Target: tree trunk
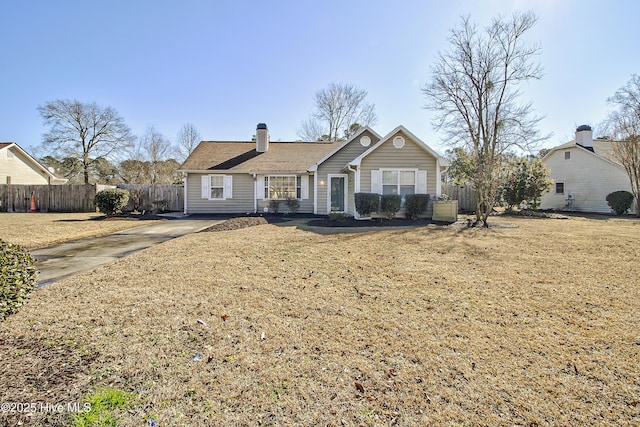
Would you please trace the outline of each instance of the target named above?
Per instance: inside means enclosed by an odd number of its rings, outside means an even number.
[[[89,162],[88,153],[85,152],[83,156],[83,167],[84,181],[85,185],[90,183],[89,182],[89,171],[88,166],[89,168]]]

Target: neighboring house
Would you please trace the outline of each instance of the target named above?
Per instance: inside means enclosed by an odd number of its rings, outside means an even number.
[[[67,183],[66,179],[58,178],[46,168],[15,143],[0,143],[0,184],[31,185],[62,184]]]
[[[616,141],[593,139],[591,127],[583,125],[577,128],[574,140],[554,148],[542,158],[542,162],[550,169],[550,177],[554,182],[551,191],[543,195],[541,202],[541,209],[550,209],[602,213],[611,213],[612,209],[608,205],[606,198],[609,193],[616,191],[623,190],[631,192],[630,180],[623,167],[612,155],[612,148]]]
[[[294,198],[299,200],[299,212],[325,215],[333,212],[356,216],[354,194],[358,192],[372,192],[382,194],[429,194],[434,198],[441,194],[441,173],[449,164],[422,141],[401,125],[383,138],[368,127],[363,128],[346,142],[270,142],[267,126],[262,122],[257,126],[255,142],[201,142],[179,169],[185,176],[185,213],[251,213],[266,212],[272,199],[280,201],[280,211],[287,212],[286,198]]]

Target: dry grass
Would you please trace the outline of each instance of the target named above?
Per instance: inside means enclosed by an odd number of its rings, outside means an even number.
[[[263,225],[240,230],[192,234],[143,251],[92,272],[40,289],[23,310],[0,325],[0,359],[4,365],[0,383],[0,401],[74,401],[103,386],[114,387],[137,394],[135,408],[121,415],[122,426],[142,425],[151,417],[161,426],[235,425],[640,425],[639,245],[640,221],[615,220],[503,218],[495,220],[518,228],[472,229],[441,227],[323,235],[285,226]],[[22,416],[6,413],[0,423],[62,425],[68,422],[67,414]]]
[[[102,215],[95,213],[0,213],[0,239],[29,248],[35,248],[77,239],[108,234],[146,224],[151,221],[123,220],[91,220]]]

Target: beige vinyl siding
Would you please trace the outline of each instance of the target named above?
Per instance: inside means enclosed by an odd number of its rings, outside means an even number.
[[[202,176],[212,174],[199,174],[189,173],[187,180],[187,213],[245,213],[254,211],[254,204],[253,200],[254,188],[254,180],[251,174],[239,174],[219,173],[222,175],[232,176],[232,198],[224,200],[210,200],[202,198]]]
[[[202,198],[202,176],[211,174],[201,174],[189,173],[187,181],[187,213],[222,213],[220,214],[250,213],[254,213],[254,179],[252,175],[247,173],[238,174],[220,173],[222,174],[233,177],[232,188],[232,198],[224,200],[210,200]],[[299,213],[313,213],[313,174],[309,178],[309,198],[301,200],[299,200],[300,204]],[[270,200],[261,200],[257,200],[258,213],[263,212],[263,209],[268,206]],[[280,212],[284,213],[289,211],[284,200],[280,202]],[[263,187],[257,191],[264,191]]]
[[[541,209],[564,209],[569,192],[574,195],[573,209],[577,211],[603,213],[610,213],[611,209],[606,201],[606,197],[609,193],[620,190],[631,191],[629,179],[623,168],[596,156],[580,147],[573,147],[566,149],[559,149],[544,159],[544,163],[550,170],[550,180],[564,183],[564,194],[556,194],[554,184],[550,192],[544,194],[541,200]],[[565,160],[566,151],[570,152],[570,158]]]
[[[317,213],[321,215],[328,214],[327,188],[328,184],[328,174],[342,174],[347,173],[345,169],[348,163],[352,161],[378,142],[379,140],[374,134],[368,131],[364,131],[361,135],[342,148],[318,167],[317,176],[318,182]],[[346,210],[349,215],[353,215],[355,211],[354,193],[355,191],[355,175],[352,173],[348,173],[348,197]],[[367,135],[371,140],[371,144],[367,147],[360,145],[360,137]],[[325,185],[320,185],[321,181]]]
[[[10,177],[11,184],[20,185],[44,185],[49,184],[49,179],[47,175],[39,169],[33,166],[31,162],[20,153],[13,149],[13,146],[0,150],[0,184],[8,184],[7,177]]]
[[[432,197],[436,195],[437,176],[436,171],[436,158],[420,147],[415,143],[406,135],[399,131],[362,160],[360,167],[360,192],[371,192],[371,171],[381,169],[409,169],[426,170],[427,174],[427,191]],[[398,135],[402,136],[405,140],[405,145],[401,148],[394,147],[393,140]],[[432,203],[429,203],[428,210],[426,216],[431,217],[432,213]],[[404,207],[398,215],[399,216],[404,216]]]

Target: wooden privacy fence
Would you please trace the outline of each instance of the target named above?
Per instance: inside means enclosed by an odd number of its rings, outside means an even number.
[[[181,185],[160,185],[138,184],[118,184],[117,187],[125,189],[129,191],[131,196],[129,200],[126,210],[139,210],[137,211],[159,209],[157,210],[180,211],[184,210],[184,187]]]
[[[477,197],[475,189],[469,185],[464,185],[442,184],[442,193],[449,195],[451,199],[458,200],[458,209],[462,212],[475,212],[476,209]]]
[[[41,212],[95,212],[95,206],[93,202],[96,192],[96,185],[8,185],[4,184],[0,186],[0,211],[7,212],[28,212],[31,208],[31,201],[32,195],[34,196],[37,210]]]
[[[31,208],[31,199],[33,194],[36,204],[36,210],[40,212],[96,212],[94,200],[96,192],[108,188],[113,188],[117,186],[93,185],[11,185],[2,184],[0,188],[0,212],[29,212]],[[153,185],[147,184],[139,185],[119,184],[117,188],[123,188],[129,191],[131,195],[128,206],[124,210],[151,210],[156,209],[161,210],[180,211],[184,210],[184,187],[180,185]]]

